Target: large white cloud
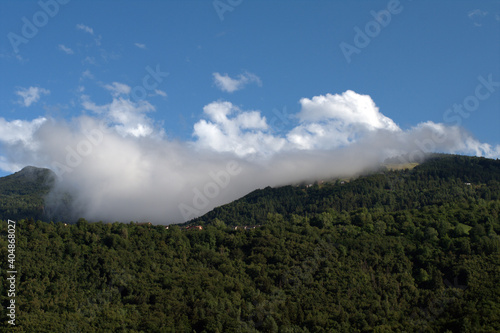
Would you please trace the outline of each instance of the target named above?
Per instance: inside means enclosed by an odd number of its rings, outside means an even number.
[[[281,135],[274,133],[266,118],[257,110],[244,111],[227,101],[212,102],[204,107],[203,119],[195,123],[193,130],[194,141],[178,142],[168,140],[147,114],[155,109],[146,101],[135,102],[128,99],[123,86],[110,85],[111,103],[97,105],[87,96],[82,97],[82,108],[92,112],[94,116],[79,116],[68,122],[47,118],[40,118],[30,121],[0,119],[0,168],[9,172],[28,164],[52,168],[61,177],[46,206],[56,209],[61,200],[61,193],[70,192],[74,199],[72,208],[74,217],[85,217],[92,220],[119,221],[151,221],[157,223],[180,222],[202,214],[217,206],[235,199],[257,188],[335,177],[351,176],[378,166],[385,158],[404,154],[414,161],[421,161],[425,152],[465,153],[496,158],[500,157],[500,147],[479,142],[466,131],[458,127],[429,122],[424,122],[408,130],[401,130],[395,123],[380,112],[371,98],[349,91],[339,95],[327,95],[301,99],[301,110],[295,116],[297,123]]]
[[[311,99],[305,98],[301,98],[300,103],[302,108],[298,115],[301,122],[317,122],[334,120],[345,126],[354,125],[364,126],[368,130],[385,129],[393,131],[400,130],[398,126],[389,118],[383,115],[370,96],[366,95],[362,95],[350,90],[340,94],[330,94],[315,96]]]
[[[3,118],[0,117],[0,142],[8,144],[14,144],[20,142],[25,146],[31,148],[36,147],[36,142],[34,142],[33,137],[34,132],[46,121],[46,118],[42,117],[37,118],[31,121],[19,120],[7,121]]]
[[[300,124],[288,133],[287,138],[292,145],[299,149],[330,149],[349,144],[358,140],[369,132],[377,130],[385,130],[393,132],[401,131],[400,129],[392,120],[381,113],[370,96],[358,94],[349,90],[341,94],[330,94],[315,96],[311,99],[307,98],[300,99],[301,111],[297,114]]]
[[[370,132],[381,130],[393,132],[401,131],[399,127],[389,118],[383,115],[373,101],[370,96],[357,94],[351,90],[339,95],[330,94],[317,96],[310,99],[304,98],[300,99],[301,111],[294,117],[300,120],[298,124],[287,133],[285,137],[274,137],[270,132],[265,117],[261,117],[260,113],[256,111],[241,111],[229,102],[215,102],[208,105],[204,108],[204,113],[209,116],[210,121],[200,120],[194,127],[194,134],[198,139],[199,144],[220,152],[233,152],[240,156],[252,154],[261,155],[267,155],[277,151],[298,149],[302,150],[319,149],[332,149],[355,142]],[[233,113],[237,114],[231,117]]]
[[[284,138],[275,137],[268,132],[268,125],[264,116],[263,118],[258,111],[249,111],[243,112],[229,102],[214,102],[204,107],[204,112],[209,118],[209,120],[201,120],[194,125],[194,134],[198,139],[196,145],[202,148],[209,148],[218,152],[231,152],[238,156],[257,155],[268,155],[276,152],[282,149],[285,144]]]
[[[18,171],[22,167],[27,165],[37,159],[36,153],[41,143],[36,140],[35,134],[46,121],[47,119],[42,116],[31,121],[19,120],[8,121],[0,117],[0,148],[3,148],[5,156],[0,156],[0,169],[10,172]]]
[[[110,89],[114,97],[111,103],[103,105],[97,105],[86,95],[82,97],[82,104],[85,109],[96,113],[103,117],[113,124],[116,130],[123,135],[131,135],[137,137],[152,135],[153,133],[153,120],[145,114],[155,110],[154,106],[145,100],[141,100],[137,102],[132,101],[123,97],[118,97],[117,91],[121,93],[128,90],[123,86],[110,87]]]

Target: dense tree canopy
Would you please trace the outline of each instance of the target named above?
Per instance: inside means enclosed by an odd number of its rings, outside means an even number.
[[[28,332],[334,332],[387,332],[412,331],[435,332],[500,332],[500,161],[460,156],[440,156],[411,170],[382,172],[344,182],[338,181],[319,183],[312,186],[291,186],[259,190],[187,224],[204,226],[203,230],[186,229],[185,225],[161,226],[132,223],[90,223],[81,218],[76,224],[48,223],[29,218],[17,222],[17,324],[11,331]],[[5,270],[1,271],[0,298],[3,306],[1,327],[8,327],[5,310],[8,299]],[[6,221],[1,221],[0,258],[7,258]],[[257,226],[253,228],[233,228],[245,225]]]
[[[12,175],[6,177],[0,178],[0,217],[15,219],[30,218],[47,220],[45,212],[44,199],[49,192],[55,181],[55,175],[51,170],[32,167],[25,167],[20,171]]]

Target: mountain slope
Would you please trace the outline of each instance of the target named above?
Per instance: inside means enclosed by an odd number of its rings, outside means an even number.
[[[407,209],[419,209],[427,206],[440,205],[446,202],[466,200],[466,196],[473,194],[485,199],[497,199],[500,188],[500,161],[485,158],[451,155],[435,155],[411,170],[383,171],[376,174],[360,177],[351,181],[339,181],[320,184],[316,183],[312,186],[286,186],[278,188],[269,187],[255,191],[229,204],[218,207],[201,217],[194,219],[186,224],[199,224],[210,223],[216,219],[228,225],[257,225],[265,222],[269,213],[279,213],[289,217],[294,214],[311,215],[331,211],[351,211],[362,208],[371,209],[383,207],[387,211],[395,211]]]
[[[343,183],[339,182],[258,190],[191,223],[204,223],[203,229],[130,223],[89,223],[83,219],[72,225],[38,222],[31,219],[18,221],[16,231],[16,267],[19,271],[16,298],[17,313],[16,330],[28,332],[117,332],[402,332],[499,332],[500,327],[500,212],[499,161],[459,156],[443,156],[426,162],[410,171],[382,172]],[[3,270],[0,286],[0,302],[4,305],[8,303],[6,274]],[[0,256],[7,259],[7,237],[0,237]],[[255,228],[234,230],[227,224],[252,225],[261,224]],[[2,235],[7,235],[6,222],[0,228]],[[0,315],[6,319],[6,307],[2,305]],[[8,327],[7,321],[1,321],[0,328]]]
[[[44,219],[44,197],[49,192],[55,181],[55,175],[52,170],[27,166],[20,171],[8,176],[0,178],[0,217],[4,219],[11,219],[15,220],[25,218]]]
[[[191,222],[205,224],[203,229],[130,223],[89,223],[83,219],[72,225],[26,220],[17,221],[16,232],[16,267],[19,271],[16,298],[16,330],[28,332],[100,331],[153,332],[383,332],[499,332],[500,327],[500,212],[499,161],[459,156],[439,156],[409,171],[383,172],[349,181],[259,190]],[[4,305],[8,303],[6,274],[3,270],[0,286],[0,302]],[[8,237],[0,237],[0,257],[8,258]],[[233,225],[260,225],[249,229],[227,227]],[[0,225],[0,234],[7,235],[6,222]],[[6,319],[6,307],[2,305],[0,315]],[[2,329],[10,326],[3,320],[0,324]]]

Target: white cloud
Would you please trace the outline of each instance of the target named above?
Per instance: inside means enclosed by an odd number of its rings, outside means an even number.
[[[105,88],[111,92],[113,97],[116,97],[120,95],[126,95],[130,94],[131,88],[130,86],[118,82],[114,82],[110,85],[105,85],[104,88]]]
[[[7,158],[5,156],[1,156],[0,154],[0,169],[7,172],[13,173],[18,171],[22,169],[25,165],[21,163],[16,163],[12,162]]]
[[[336,120],[346,125],[360,125],[365,127],[369,130],[380,129],[399,130],[399,127],[389,118],[380,113],[378,108],[370,96],[358,94],[350,90],[340,94],[330,94],[315,96],[311,99],[305,98],[301,98],[300,103],[302,108],[298,115],[301,122],[316,122]]]
[[[66,45],[60,44],[59,44],[58,48],[62,51],[66,53],[67,54],[74,54],[74,52],[71,48],[64,46]]]
[[[152,118],[151,119],[145,115],[149,112],[156,110],[149,102],[142,100],[137,103],[119,96],[112,90],[113,99],[111,103],[103,105],[97,105],[91,101],[88,96],[82,96],[82,106],[87,110],[94,112],[110,122],[115,130],[121,135],[126,136],[130,135],[134,137],[143,137],[152,135],[154,131]]]
[[[481,143],[462,128],[455,126],[447,126],[441,123],[435,123],[431,121],[427,121],[419,124],[410,130],[405,132],[401,132],[392,138],[396,138],[398,142],[403,143],[405,147],[412,147],[413,151],[432,152],[442,152],[462,154],[471,154],[477,156],[482,156],[490,158],[500,158],[500,145],[495,146],[485,143]],[[403,153],[408,153],[408,150]]]
[[[15,92],[16,94],[22,98],[22,100],[18,102],[23,106],[28,107],[34,103],[38,102],[41,96],[45,94],[46,95],[50,93],[50,91],[46,89],[38,87],[31,87],[27,88],[21,88]]]
[[[37,118],[31,121],[19,120],[14,120],[9,122],[4,119],[0,117],[0,142],[11,144],[15,144],[19,142],[28,147],[32,149],[36,147],[36,143],[33,139],[33,134],[46,120],[46,118],[42,117]]]
[[[370,97],[350,92],[301,99],[302,109],[294,116],[296,123],[283,135],[273,134],[266,117],[256,110],[245,111],[226,101],[211,102],[203,108],[203,118],[193,126],[194,141],[186,142],[168,140],[147,114],[155,109],[148,101],[132,102],[120,93],[122,86],[111,84],[112,102],[98,106],[87,96],[82,96],[82,104],[85,111],[92,111],[95,115],[78,117],[68,122],[51,119],[39,118],[31,121],[15,120],[9,122],[0,117],[0,147],[4,155],[0,157],[0,169],[11,171],[20,166],[31,165],[49,167],[63,176],[49,198],[46,207],[55,207],[61,201],[59,194],[69,190],[74,197],[73,215],[93,220],[116,221],[149,221],[157,223],[181,222],[187,218],[200,215],[215,207],[235,199],[257,188],[337,177],[349,177],[379,166],[385,158],[405,154],[417,161],[427,152],[465,153],[496,158],[500,158],[500,147],[480,142],[462,128],[431,122],[424,122],[408,130],[402,130],[380,112]],[[193,198],[216,184],[224,184],[202,204]],[[229,162],[237,163],[241,172],[229,178],[226,171]],[[180,212],[179,206],[185,204],[195,207],[193,214],[188,216]]]
[[[231,152],[240,157],[250,155],[268,156],[280,150],[286,143],[283,138],[275,137],[267,131],[268,127],[265,117],[262,117],[258,111],[251,111],[243,112],[229,102],[214,102],[204,107],[204,113],[209,117],[209,121],[201,120],[194,125],[194,134],[198,139],[196,143],[199,147],[212,149],[218,152]]]
[[[81,30],[88,33],[92,35],[94,34],[93,28],[90,27],[83,24],[77,24],[76,27],[79,30]]]
[[[102,35],[100,35],[94,39],[96,44],[96,46],[100,46],[102,42]]]
[[[373,101],[370,96],[358,94],[349,90],[341,94],[330,94],[315,96],[311,99],[307,98],[300,99],[301,111],[297,114],[300,124],[289,132],[287,137],[291,144],[297,148],[302,149],[329,149],[345,145],[355,141],[364,136],[368,132],[377,130],[400,131],[400,128],[389,118],[380,113],[378,108]]]
[[[204,107],[204,114],[209,118],[200,120],[194,126],[193,135],[196,139],[194,146],[220,153],[231,153],[241,158],[266,159],[279,154],[301,151],[331,151],[356,145],[371,146],[381,156],[395,151],[402,155],[415,151],[433,152],[438,151],[473,154],[490,157],[500,156],[499,146],[495,147],[479,142],[459,128],[428,122],[422,123],[407,131],[402,131],[392,120],[381,113],[370,96],[357,94],[351,90],[337,95],[328,94],[300,99],[301,111],[294,116],[300,122],[282,136],[273,134],[266,120],[258,111],[243,111],[229,102],[213,102]],[[427,138],[439,138],[430,142]]]
[[[162,96],[163,97],[167,97],[167,93],[164,91],[157,89],[154,90],[154,91],[156,95]]]
[[[84,70],[86,71],[82,72],[82,78],[94,79],[94,77],[92,73],[91,74],[90,70]]]
[[[32,165],[34,160],[38,159],[37,154],[40,144],[35,137],[35,134],[46,121],[47,119],[43,117],[39,117],[31,121],[19,120],[8,121],[1,117],[0,118],[0,147],[4,147],[3,152],[6,156],[0,156],[0,169],[10,172],[14,172],[18,171],[23,167],[27,165]]]
[[[475,26],[482,26],[482,22],[483,18],[487,16],[489,12],[478,9],[477,9],[470,11],[468,14],[469,20],[470,18],[473,22]]]
[[[239,75],[237,79],[234,79],[228,76],[228,74],[221,75],[219,72],[213,73],[214,82],[219,89],[225,92],[231,93],[235,91],[243,89],[244,86],[250,83],[255,83],[259,86],[263,85],[260,78],[254,74],[247,72]]]
[[[480,10],[481,9],[477,9],[470,11],[468,14],[469,18],[484,17],[488,14],[488,12]]]
[[[95,65],[96,63],[95,57],[93,57],[87,56],[83,61],[83,63],[87,63],[90,64]]]
[[[139,48],[144,49],[146,48],[146,45],[141,43],[134,43],[135,46]]]

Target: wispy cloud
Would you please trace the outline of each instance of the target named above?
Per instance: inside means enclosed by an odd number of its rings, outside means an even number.
[[[488,12],[480,10],[481,9],[477,9],[470,11],[468,14],[469,18],[482,17],[486,16],[488,13]]]
[[[102,35],[100,35],[94,39],[96,44],[96,46],[100,46],[102,43]]]
[[[251,83],[255,83],[259,86],[263,85],[260,79],[257,75],[247,72],[241,74],[235,79],[231,78],[227,73],[222,75],[216,71],[213,75],[215,85],[222,91],[231,93],[235,91],[243,89],[245,85]]]
[[[82,72],[82,76],[80,77],[90,79],[94,79],[94,77],[92,73],[91,74],[90,70],[84,70],[86,71]]]
[[[94,32],[93,28],[90,27],[83,24],[77,24],[76,27],[78,30],[81,30],[88,33],[92,35],[94,34]]]
[[[27,61],[27,59],[24,59],[21,55],[20,53],[14,53],[16,52],[7,53],[9,52],[4,53],[0,52],[0,59],[11,59],[11,58],[15,59],[21,63],[23,63]]]
[[[163,97],[167,97],[167,93],[161,90],[157,89],[154,90],[154,91],[156,95],[162,96]]]
[[[46,89],[38,87],[31,87],[27,88],[20,88],[15,92],[16,94],[17,95],[21,97],[20,104],[26,107],[30,106],[34,103],[38,102],[41,96],[45,94],[46,95],[50,93],[50,91]]]
[[[135,46],[139,48],[144,49],[146,48],[146,45],[141,43],[134,43]]]
[[[482,22],[483,18],[487,16],[489,12],[478,9],[474,9],[468,13],[468,17],[472,20],[475,26],[482,26]]]
[[[105,88],[109,91],[110,91],[113,97],[117,97],[120,95],[126,95],[130,94],[131,88],[131,87],[125,84],[117,82],[113,82],[112,84],[105,85],[104,88]]]
[[[83,63],[87,63],[93,65],[97,64],[96,63],[96,61],[95,57],[93,57],[87,56],[83,61]]]
[[[71,48],[64,46],[66,45],[60,44],[59,44],[58,48],[62,51],[66,53],[67,54],[74,54],[74,52]]]

